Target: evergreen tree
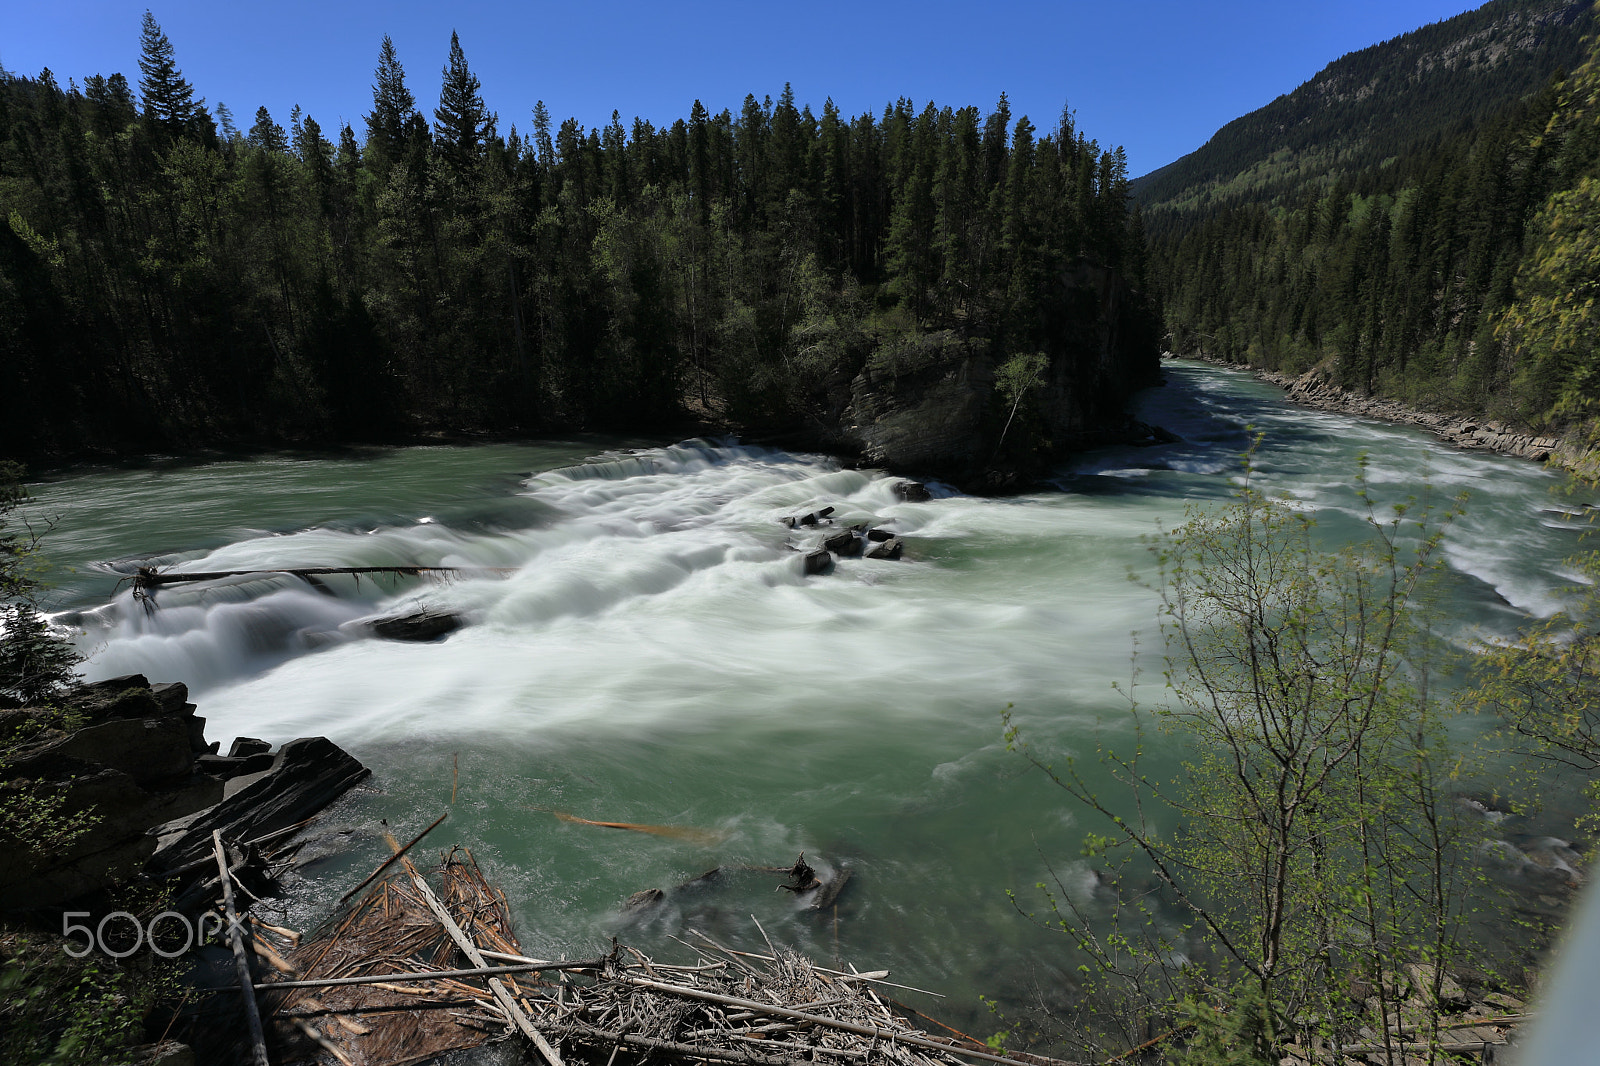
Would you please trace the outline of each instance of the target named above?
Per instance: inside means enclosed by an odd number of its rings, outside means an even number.
[[[142,21],[140,68],[141,72],[140,87],[145,116],[158,124],[174,136],[182,132],[196,116],[204,100],[197,103],[193,100],[193,89],[181,75],[176,65],[174,48],[150,12],[146,10]]]
[[[480,90],[480,81],[469,69],[457,34],[453,30],[448,63],[442,72],[443,79],[438,107],[435,111],[435,141],[443,158],[458,169],[464,169],[481,157],[486,143],[494,134],[495,116],[487,112]]]
[[[414,98],[406,86],[404,73],[391,38],[385,34],[380,47],[380,56],[373,86],[373,110],[365,117],[368,147],[389,164],[403,158],[408,124],[417,113]]]
[[[290,146],[288,135],[282,126],[276,123],[265,106],[260,106],[256,112],[255,121],[246,137],[247,141],[251,146],[266,152],[281,154],[287,154]]]

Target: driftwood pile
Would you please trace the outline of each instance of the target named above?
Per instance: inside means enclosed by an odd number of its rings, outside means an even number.
[[[697,934],[689,964],[660,963],[614,941],[604,957],[578,961],[543,961],[523,955],[510,925],[507,901],[486,879],[468,850],[452,849],[426,877],[391,838],[396,854],[350,910],[304,942],[288,930],[247,922],[260,964],[253,994],[259,997],[264,1029],[256,1061],[377,1066],[411,1066],[498,1040],[514,1041],[543,1066],[628,1066],[639,1061],[787,1066],[816,1063],[945,1066],[974,1061],[1066,1066],[1036,1055],[997,1055],[976,1039],[935,1037],[913,1026],[878,993],[893,987],[886,972],[861,973],[821,968],[788,950],[772,947],[769,954],[734,951]]]

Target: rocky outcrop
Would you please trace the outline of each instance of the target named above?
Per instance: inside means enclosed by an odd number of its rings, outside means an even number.
[[[274,756],[265,742],[241,737],[224,757],[204,737],[204,725],[182,684],[151,684],[142,675],[132,675],[80,687],[65,698],[65,711],[21,708],[0,713],[0,737],[9,742],[0,757],[0,789],[8,792],[8,807],[38,824],[19,833],[0,867],[0,911],[52,905],[120,883],[150,869],[161,873],[199,856],[198,835],[203,832],[207,851],[212,827],[234,839],[248,839],[305,819],[368,772],[324,737],[291,742]],[[160,839],[151,830],[160,825],[168,830]]]
[[[285,829],[316,813],[370,773],[361,763],[324,737],[301,738],[284,744],[264,769],[228,779],[221,802],[150,830],[159,840],[148,866],[156,877],[198,861],[212,852],[212,830],[220,830],[231,840],[251,840]]]
[[[197,756],[210,752],[203,735],[204,720],[196,717],[183,685],[152,686],[140,675],[83,686],[66,699],[68,730],[53,724],[61,720],[57,714],[27,709],[6,712],[0,726],[8,737],[32,734],[0,760],[0,787],[11,793],[11,808],[35,814],[52,828],[51,834],[33,834],[13,847],[0,868],[0,909],[26,908],[75,897],[137,874],[155,849],[156,841],[145,833],[152,826],[203,808],[222,799],[223,781],[196,769]]]
[[[1559,438],[1539,435],[1496,421],[1467,416],[1453,416],[1417,410],[1397,401],[1347,390],[1334,383],[1329,372],[1322,368],[1314,368],[1296,377],[1267,370],[1254,370],[1255,376],[1285,389],[1289,400],[1306,406],[1420,427],[1463,449],[1483,449],[1540,462],[1554,458],[1563,465],[1575,466],[1586,460],[1586,456]]]
[[[827,394],[816,443],[827,450],[856,452],[870,465],[938,477],[978,490],[1004,488],[1021,482],[1061,453],[1116,442],[1129,442],[1150,434],[1124,414],[1132,393],[1159,380],[1159,353],[1149,325],[1153,320],[1139,296],[1114,271],[1084,260],[1050,280],[1041,304],[1037,346],[1048,359],[1042,381],[1026,393],[1018,415],[996,387],[996,373],[1019,350],[984,334],[981,328],[895,335],[882,341],[850,381],[831,380],[818,387]]]

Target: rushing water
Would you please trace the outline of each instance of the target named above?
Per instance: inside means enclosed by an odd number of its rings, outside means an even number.
[[[80,627],[90,678],[133,672],[188,683],[213,738],[329,735],[373,768],[373,779],[328,816],[349,829],[348,847],[307,868],[290,920],[312,922],[383,856],[380,818],[404,839],[446,809],[459,765],[458,801],[429,844],[466,843],[511,899],[527,951],[584,955],[613,934],[667,956],[688,954],[666,939],[693,927],[746,946],[761,944],[752,913],[771,937],[951,994],[935,1012],[980,1028],[978,991],[1015,1003],[1035,981],[1056,990],[1065,949],[1016,913],[1051,869],[1081,884],[1078,843],[1089,824],[1002,742],[1000,716],[1009,703],[1030,738],[1045,751],[1081,750],[1128,727],[1127,703],[1111,688],[1140,662],[1156,678],[1154,594],[1128,576],[1151,571],[1144,537],[1231,491],[1253,428],[1266,435],[1255,460],[1260,479],[1313,511],[1333,538],[1358,530],[1357,454],[1370,455],[1369,480],[1383,499],[1471,492],[1468,512],[1448,533],[1451,613],[1460,634],[1500,633],[1557,607],[1589,499],[1552,495],[1559,479],[1534,463],[1450,449],[1416,431],[1288,406],[1277,390],[1235,372],[1178,363],[1141,399],[1142,417],[1180,434],[1179,444],[1091,452],[1063,471],[1054,489],[1006,499],[974,499],[936,485],[932,501],[902,502],[882,472],[849,470],[826,458],[704,442],[625,449],[619,441],[388,450],[358,456],[171,464],[66,477],[38,488],[38,510],[60,516],[48,542],[67,619]],[[288,577],[162,588],[151,611],[116,586],[120,577],[149,562],[202,571],[295,566],[419,565],[468,567],[453,581],[329,578],[332,597]],[[804,578],[795,548],[817,540],[778,521],[831,503],[845,523],[870,519],[905,536],[903,561],[843,561],[832,575]],[[474,624],[434,644],[402,644],[363,637],[354,620],[422,602],[463,612]],[[773,876],[734,868],[789,865],[801,851],[820,869],[854,871],[835,913],[802,912]],[[598,820],[694,827],[703,837],[655,836],[559,821],[552,809]],[[645,888],[669,889],[664,906],[629,919],[619,905]],[[672,888],[717,865],[730,872],[718,887],[673,892]]]

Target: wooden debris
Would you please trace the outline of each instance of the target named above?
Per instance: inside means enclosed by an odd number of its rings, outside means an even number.
[[[705,846],[710,846],[719,843],[727,837],[727,832],[688,827],[591,820],[560,811],[543,808],[532,809],[547,810],[559,820],[576,824],[626,830],[690,841]]]
[[[251,1037],[254,1066],[269,1066],[269,1062],[261,1017],[251,982],[250,967],[244,945],[242,929],[234,904],[232,889],[233,880],[219,830],[213,830],[214,853],[219,873],[227,928],[244,1001],[244,1009]]]
[[[344,575],[388,574],[402,576],[420,576],[430,574],[453,575],[464,573],[486,573],[503,574],[514,573],[516,568],[494,567],[372,566],[360,567],[314,567],[234,570],[206,572],[159,571],[152,567],[140,567],[132,578],[135,593],[169,584],[220,580],[235,577],[264,577],[286,575],[310,581],[319,576]]]
[[[859,973],[822,969],[768,939],[770,954],[735,951],[705,940],[723,959],[692,946],[695,957],[679,963],[659,962],[614,942],[604,958],[573,962],[545,960],[523,954],[511,930],[505,898],[490,886],[468,851],[454,850],[426,877],[391,837],[396,863],[383,868],[350,910],[285,955],[301,977],[258,986],[284,1057],[392,1066],[478,1045],[508,1032],[535,1045],[549,1066],[578,1062],[619,1066],[704,1062],[756,1066],[863,1066],[956,1066],[961,1060],[1043,1066],[1073,1066],[1040,1056],[998,1053],[967,1038],[930,1037],[870,991],[873,984],[888,984],[888,970]],[[817,874],[801,857],[786,873],[792,888],[811,891]]]
[[[339,902],[341,906],[363,889],[380,875],[448,817],[448,810],[422,831],[407,844],[395,852],[365,879],[359,884],[341,896]]]

